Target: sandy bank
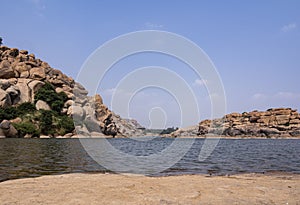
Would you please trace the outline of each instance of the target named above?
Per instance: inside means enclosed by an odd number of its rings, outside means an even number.
[[[168,204],[253,204],[300,204],[300,175],[275,174],[271,175],[250,174],[229,176],[219,176],[209,177],[201,175],[158,177],[131,176],[108,174],[67,174],[69,175],[47,176],[36,178],[13,180],[0,183],[0,204],[7,204],[73,204]]]

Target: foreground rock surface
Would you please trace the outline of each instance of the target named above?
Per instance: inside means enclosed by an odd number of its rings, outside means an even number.
[[[198,204],[220,204],[224,205],[241,204],[284,204],[295,205],[300,203],[300,175],[294,175],[279,174],[271,175],[264,175],[254,174],[236,175],[228,177],[222,176],[209,177],[201,175],[158,177],[131,176],[107,174],[68,174],[70,175],[52,176],[46,176],[37,178],[13,180],[0,183],[0,196],[2,204],[21,204],[25,205],[46,204],[134,204]]]

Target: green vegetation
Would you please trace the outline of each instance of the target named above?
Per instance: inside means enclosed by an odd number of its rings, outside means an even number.
[[[57,113],[53,111],[51,111],[41,110],[40,123],[40,127],[41,133],[43,133],[45,135],[52,135],[50,136],[59,135],[64,135],[73,131],[74,130],[74,126],[73,119],[65,115],[60,115]]]
[[[173,128],[168,128],[163,130],[160,134],[170,134],[175,131],[179,129],[177,128],[171,127]]]
[[[24,103],[17,107],[13,107],[3,108],[0,107],[0,122],[5,119],[7,120],[11,120],[17,118],[17,117],[21,117],[27,114],[31,114],[35,112],[36,110],[36,109],[34,105],[30,103]]]
[[[41,100],[45,102],[50,106],[52,110],[57,112],[61,112],[62,109],[66,100],[67,100],[67,96],[64,92],[56,93],[55,89],[54,88],[50,83],[46,83],[43,87],[39,89],[37,93],[35,95],[35,103],[39,100]]]
[[[3,43],[1,42],[3,41],[2,37],[0,37],[0,47]]]
[[[39,137],[40,135],[40,131],[33,123],[27,122],[22,122],[20,123],[13,123],[13,125],[16,129],[18,132],[19,137],[23,137],[27,134],[32,135],[32,137]]]
[[[62,136],[73,131],[74,127],[73,119],[64,114],[60,114],[65,103],[68,98],[64,92],[57,93],[52,85],[47,83],[35,94],[35,103],[39,100],[45,101],[53,109],[49,111],[45,110],[36,110],[35,104],[29,103],[24,103],[16,107],[0,108],[0,122],[4,120],[13,120],[17,118],[21,118],[12,124],[17,129],[19,137],[23,137],[28,134],[34,137],[39,137],[40,135],[55,136],[61,135]]]

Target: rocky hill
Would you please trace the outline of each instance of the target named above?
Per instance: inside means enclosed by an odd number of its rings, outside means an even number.
[[[71,137],[77,134],[88,136],[92,135],[103,136],[135,136],[142,135],[142,130],[137,127],[135,123],[123,119],[108,109],[104,104],[100,95],[88,96],[88,91],[81,85],[57,69],[51,68],[49,64],[39,59],[35,58],[35,54],[30,54],[25,50],[19,50],[15,48],[9,48],[5,46],[0,46],[0,136],[13,137],[38,137],[41,135],[48,135],[55,137],[62,135],[66,137]],[[70,125],[70,120],[74,121],[75,127]],[[51,134],[46,128],[46,124],[51,131]]]
[[[201,121],[198,126],[196,126],[184,129],[180,129],[170,135],[172,137],[197,136],[205,136],[218,134],[219,135],[231,137],[235,136],[260,137],[274,138],[279,137],[300,137],[300,115],[296,110],[289,108],[273,108],[266,111],[256,111],[240,113],[234,113],[228,114],[222,118],[218,119]]]

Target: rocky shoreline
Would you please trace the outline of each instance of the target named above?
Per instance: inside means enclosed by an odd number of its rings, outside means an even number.
[[[265,111],[258,111],[256,110],[251,112],[235,113],[228,114],[221,118],[212,120],[205,120],[200,122],[198,126],[193,126],[188,128],[180,129],[166,136],[169,137],[212,137],[214,136],[221,137],[256,138],[300,138],[300,114],[295,109],[287,108],[272,108]]]

